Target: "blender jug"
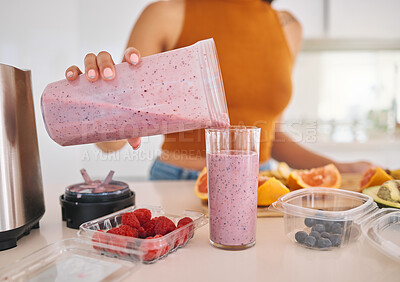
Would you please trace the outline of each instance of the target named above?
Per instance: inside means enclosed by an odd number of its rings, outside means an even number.
[[[39,221],[45,211],[41,172],[38,147],[31,83],[30,70],[21,70],[8,65],[0,64],[0,251],[15,247],[18,239],[25,235],[29,235],[30,229],[39,227]]]

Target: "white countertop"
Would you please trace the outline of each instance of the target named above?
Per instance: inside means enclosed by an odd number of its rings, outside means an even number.
[[[283,218],[277,218],[259,218],[257,222],[257,234],[256,245],[249,249],[241,251],[226,251],[212,247],[209,243],[209,229],[208,224],[197,230],[194,237],[185,247],[150,265],[143,265],[130,275],[125,281],[200,281],[308,281],[400,281],[400,264],[388,258],[372,247],[367,241],[362,238],[357,242],[340,249],[329,251],[317,251],[304,248],[293,243],[284,235],[283,224]],[[31,234],[20,239],[16,248],[0,252],[0,268],[47,245],[63,239],[75,237],[78,230],[66,228],[65,223],[61,219],[61,210],[58,199],[63,192],[65,186],[58,184],[45,187],[46,212],[40,223],[40,229],[32,230]],[[141,205],[155,205],[162,206],[167,213],[178,214],[184,209],[197,210],[201,211],[201,202],[193,193],[194,182],[190,181],[170,182],[162,182],[141,182],[129,183],[130,187],[136,194],[136,204]]]

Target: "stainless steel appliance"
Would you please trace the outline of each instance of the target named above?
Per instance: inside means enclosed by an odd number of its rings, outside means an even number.
[[[28,234],[32,228],[38,228],[40,219],[45,211],[39,155],[31,83],[31,74],[29,70],[21,70],[11,66],[0,64],[0,250],[8,249],[16,246],[18,239]]]

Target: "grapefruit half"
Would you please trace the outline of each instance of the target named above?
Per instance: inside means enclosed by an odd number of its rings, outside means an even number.
[[[307,170],[295,170],[291,172],[288,178],[287,184],[291,190],[296,190],[301,188],[314,187],[322,187],[339,188],[341,184],[341,175],[335,165],[331,164],[321,167],[314,168]]]
[[[194,189],[195,195],[199,198],[203,200],[208,200],[208,196],[207,179],[207,169],[205,166],[202,171],[200,173],[196,181]]]
[[[382,168],[378,167],[370,167],[370,168],[366,170],[361,181],[360,186],[363,189],[374,186],[379,186],[383,184],[385,182],[389,180],[392,180],[392,177],[383,170]]]

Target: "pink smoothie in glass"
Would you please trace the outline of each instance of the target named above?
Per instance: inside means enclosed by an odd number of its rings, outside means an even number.
[[[214,153],[207,154],[208,181],[210,230],[210,238],[212,242],[226,246],[245,246],[255,242],[256,231],[258,178],[259,158],[257,152],[230,150]]]
[[[84,75],[73,81],[63,80],[49,84],[42,94],[42,111],[47,131],[52,139],[63,146],[98,142],[184,131],[208,127],[225,127],[230,125],[227,111],[222,111],[226,99],[222,88],[215,87],[215,81],[219,82],[219,73],[210,71],[203,63],[210,61],[208,53],[195,44],[191,46],[142,58],[141,62],[136,66],[132,66],[127,63],[123,63],[115,66],[117,75],[114,80],[110,81],[99,80],[93,83],[88,81]],[[202,44],[214,44],[211,39]],[[213,65],[214,70],[219,68]]]

